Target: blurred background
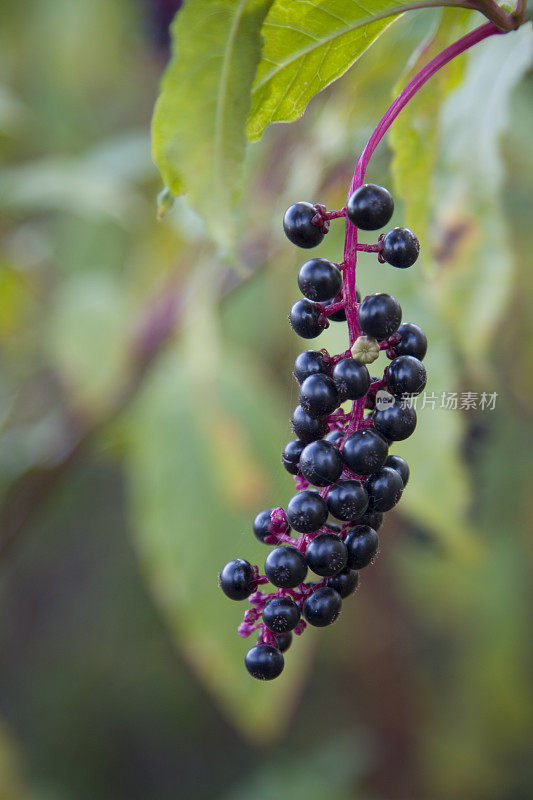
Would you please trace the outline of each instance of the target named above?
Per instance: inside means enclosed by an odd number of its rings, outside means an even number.
[[[520,47],[499,36],[470,55],[450,78],[434,144],[435,166],[416,176],[412,196],[388,142],[378,150],[369,179],[406,190],[393,219],[420,234],[424,257],[407,275],[362,256],[358,281],[362,292],[390,291],[400,299],[406,320],[422,324],[431,343],[426,363],[436,404],[420,410],[417,433],[394,451],[408,457],[412,478],[398,510],[386,516],[378,559],[332,629],[306,632],[287,653],[285,674],[274,684],[259,684],[246,675],[241,661],[248,645],[235,634],[243,608],[225,599],[217,587],[217,572],[236,555],[260,564],[266,553],[250,530],[258,510],[287,502],[293,485],[279,463],[297,393],[290,369],[301,344],[286,324],[301,256],[282,236],[281,217],[286,205],[301,198],[341,206],[355,158],[385,107],[417,44],[435,29],[438,17],[430,10],[399,20],[344,78],[314,100],[300,122],[273,128],[250,150],[234,258],[222,260],[208,240],[201,218],[180,198],[158,223],[155,198],[162,185],[150,157],[150,118],[168,53],[168,25],[178,4],[169,0],[29,0],[3,4],[0,37],[0,648],[0,800],[170,800],[174,798],[333,798],[340,800],[526,800],[533,796],[531,642],[533,509],[531,494],[533,317],[531,311],[533,77]],[[441,392],[498,393],[494,410],[441,408]],[[433,136],[432,88],[414,102],[408,136]],[[343,239],[342,225],[334,223],[320,254],[339,260]],[[337,352],[345,349],[345,327],[334,324],[318,344]]]

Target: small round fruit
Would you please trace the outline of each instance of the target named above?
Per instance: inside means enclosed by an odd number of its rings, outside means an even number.
[[[295,530],[300,533],[311,533],[319,529],[326,521],[328,514],[328,510],[326,502],[317,492],[309,490],[304,490],[299,492],[290,499],[286,508],[286,515],[289,525]]]
[[[302,248],[308,249],[317,246],[322,240],[324,236],[323,226],[319,225],[314,225],[312,221],[317,213],[316,208],[310,203],[305,201],[301,201],[291,205],[286,209],[283,220],[283,225],[284,231],[288,239],[294,244]]]
[[[409,403],[396,401],[394,404],[380,410],[376,408],[372,413],[374,428],[386,438],[391,441],[399,441],[407,438],[415,431],[417,420],[415,409]]]
[[[316,418],[326,416],[334,411],[339,406],[339,399],[337,389],[331,377],[321,374],[314,374],[305,379],[301,386],[299,396],[300,404],[303,408],[311,417]]]
[[[330,298],[337,295],[341,289],[342,285],[342,275],[337,266],[327,259],[321,258],[314,258],[304,263],[300,269],[298,275],[298,286],[303,295],[314,302],[325,302]]]
[[[293,588],[303,582],[307,573],[307,563],[303,554],[293,546],[287,545],[282,545],[272,550],[268,555],[265,561],[265,574],[269,581],[275,586],[282,588]]]
[[[277,634],[287,633],[293,630],[300,620],[300,611],[296,603],[290,597],[275,597],[268,601],[264,608],[262,617],[264,623],[268,629]]]
[[[345,308],[341,308],[336,311],[332,313],[328,314],[328,320],[336,322],[345,322],[347,318],[346,317],[346,312]],[[335,296],[326,301],[322,302],[325,307],[339,302],[343,300],[342,291]]]
[[[300,385],[309,376],[316,373],[329,374],[329,368],[324,359],[323,352],[312,350],[308,350],[300,353],[295,360],[293,374]]]
[[[379,471],[370,476],[365,485],[369,500],[369,509],[385,512],[393,508],[400,501],[404,486],[400,473],[396,469],[389,467],[382,467]]]
[[[338,430],[331,430],[324,438],[324,440],[332,443],[338,446],[339,443],[343,437],[342,431]]]
[[[357,588],[359,581],[359,575],[358,571],[347,567],[337,574],[331,577],[326,581],[326,585],[337,591],[343,599],[352,594]]]
[[[394,267],[402,268],[407,268],[413,265],[416,261],[418,257],[420,248],[418,239],[410,229],[403,227],[396,227],[387,232],[383,239],[383,244],[382,255],[383,259]]]
[[[389,455],[384,463],[384,466],[389,467],[396,470],[400,475],[402,479],[403,484],[404,488],[408,482],[410,474],[410,470],[407,461],[401,457],[396,455]]]
[[[343,402],[348,399],[353,400],[361,398],[367,393],[370,386],[370,376],[367,367],[359,361],[353,358],[349,357],[338,362],[333,369],[332,376],[333,381],[338,391],[339,399]]]
[[[361,186],[353,192],[347,202],[346,211],[347,217],[353,225],[363,230],[376,230],[385,226],[391,219],[394,209],[394,202],[391,194],[385,187],[370,183]]]
[[[340,537],[333,533],[324,533],[318,535],[309,543],[306,553],[306,557],[309,568],[318,575],[323,576],[333,576],[342,570],[346,566],[348,557],[346,547],[344,543]]]
[[[270,524],[272,508],[268,508],[258,513],[255,518],[253,524],[253,530],[254,534],[258,540],[264,543],[266,538],[272,535],[268,529],[269,524]]]
[[[394,346],[393,350],[398,356],[403,355],[411,355],[422,361],[427,351],[427,338],[422,328],[414,323],[402,323],[399,327],[397,333],[401,335],[400,341]]]
[[[402,313],[400,305],[396,298],[391,295],[383,293],[377,293],[364,298],[358,311],[358,318],[360,326],[363,332],[379,341],[386,339],[394,333],[398,328],[401,322]]]
[[[253,677],[260,680],[272,680],[279,676],[283,670],[284,666],[284,658],[279,649],[268,644],[258,643],[247,652],[245,656],[245,666],[249,674]]]
[[[351,569],[357,570],[362,569],[369,565],[375,556],[378,548],[379,542],[378,536],[375,530],[369,526],[365,525],[357,525],[348,532],[345,541],[348,553],[348,561],[347,566]]]
[[[354,522],[357,525],[366,525],[372,527],[376,532],[380,528],[383,522],[383,518],[384,516],[382,512],[375,511],[371,511],[367,510],[367,512]]]
[[[384,463],[388,453],[388,445],[386,440],[378,433],[371,429],[367,428],[356,431],[347,438],[342,448],[342,453],[344,461],[350,470],[356,474],[365,475],[371,474],[379,469]]]
[[[254,569],[248,561],[238,558],[227,563],[222,570],[219,576],[219,586],[227,597],[234,600],[244,600],[257,589],[257,580]]]
[[[276,641],[277,647],[281,653],[285,652],[289,649],[291,645],[293,640],[293,636],[292,631],[288,633],[280,634],[276,634]]]
[[[307,414],[300,404],[298,405],[293,413],[291,421],[295,435],[301,440],[306,443],[322,438],[328,431],[327,423],[320,419],[314,419]]]
[[[342,599],[339,593],[334,589],[328,586],[324,586],[316,589],[304,602],[303,611],[304,616],[308,623],[317,627],[324,627],[334,622],[339,616],[342,606]]]
[[[309,300],[305,299],[300,299],[293,304],[290,311],[289,318],[290,324],[294,332],[301,337],[307,339],[315,338],[324,330],[325,322],[321,317],[321,309]]]
[[[334,518],[344,521],[350,521],[358,518],[365,512],[368,506],[368,497],[365,489],[359,481],[355,480],[340,480],[332,486],[327,495],[327,507]]]
[[[300,463],[300,469],[301,473],[310,484],[323,487],[328,486],[336,482],[342,473],[343,465],[343,460],[339,450],[334,444],[326,440],[321,440],[310,443],[306,446],[301,454]]]
[[[412,356],[406,355],[402,355],[393,359],[387,369],[386,377],[387,387],[391,393],[398,396],[407,395],[413,396],[418,394],[426,387],[426,371],[424,366],[420,360]]]
[[[295,439],[288,442],[282,453],[282,461],[283,465],[288,472],[293,475],[298,475],[300,472],[299,467],[300,457],[302,452],[306,445],[301,439]]]

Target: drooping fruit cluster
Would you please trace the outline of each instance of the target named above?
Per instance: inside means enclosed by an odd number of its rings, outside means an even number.
[[[358,588],[359,571],[371,563],[379,547],[378,533],[385,512],[396,506],[409,479],[408,463],[398,455],[389,454],[389,446],[410,436],[416,427],[416,412],[408,400],[423,391],[427,376],[422,362],[428,345],[423,330],[414,323],[402,323],[402,309],[394,296],[378,293],[349,301],[351,284],[355,285],[355,254],[346,253],[340,265],[320,257],[306,261],[298,272],[298,285],[304,297],[293,304],[288,318],[295,333],[308,340],[317,337],[331,321],[347,321],[350,332],[350,349],[334,357],[323,350],[306,350],[296,357],[293,374],[299,385],[299,402],[291,418],[295,437],[283,448],[282,463],[295,480],[297,491],[284,508],[271,508],[260,512],[253,522],[254,535],[263,543],[276,546],[266,556],[263,573],[242,558],[229,562],[220,573],[220,585],[226,596],[251,603],[238,630],[243,637],[258,631],[258,642],[245,655],[246,670],[255,678],[267,680],[277,677],[284,668],[284,653],[291,644],[293,633],[301,634],[307,624],[322,628],[337,620],[344,600]],[[328,213],[323,206],[300,201],[286,209],[283,228],[290,241],[304,249],[320,244],[332,218],[347,217],[346,226],[375,231],[389,223],[395,204],[386,188],[366,183],[352,193],[344,210]],[[355,249],[378,253],[378,260],[402,269],[411,266],[418,258],[419,248],[417,237],[407,228],[392,228],[373,245],[355,245]],[[381,379],[371,375],[368,367],[384,350],[390,362]],[[261,592],[260,585],[272,583],[273,592]]]

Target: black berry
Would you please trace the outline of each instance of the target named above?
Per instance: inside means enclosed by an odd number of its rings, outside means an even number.
[[[306,443],[319,439],[327,433],[327,425],[323,420],[311,418],[299,404],[293,413],[291,421],[294,432],[299,439]]]
[[[386,377],[387,386],[390,392],[395,395],[417,395],[426,387],[426,371],[424,366],[420,360],[410,355],[403,355],[397,357],[392,360],[387,370]]]
[[[343,466],[343,459],[337,447],[329,441],[325,440],[321,440],[310,443],[306,446],[301,455],[300,464],[300,469],[301,473],[308,482],[316,486],[327,486],[337,481],[342,472]]]
[[[366,511],[368,504],[368,498],[365,489],[359,481],[355,480],[340,480],[332,486],[328,493],[327,500],[327,505],[332,516],[339,520],[350,521],[358,518]]]
[[[409,467],[406,460],[399,456],[395,455],[389,455],[383,465],[396,470],[401,476],[404,487],[407,485],[409,478],[410,472]]]
[[[322,241],[324,234],[322,225],[314,225],[312,221],[317,212],[315,208],[311,203],[304,201],[300,201],[288,207],[285,212],[283,220],[283,225],[284,231],[288,239],[294,244],[302,248],[311,248],[316,246]]]
[[[341,289],[342,285],[342,274],[336,265],[324,258],[314,258],[304,263],[300,269],[298,275],[298,285],[300,290],[304,296],[313,301],[322,303],[326,301],[330,298],[337,295]]]
[[[318,373],[311,375],[305,379],[301,386],[299,398],[300,404],[307,414],[314,418],[322,417],[331,413],[338,407],[339,403],[338,391],[333,381],[329,376]]]
[[[394,333],[398,328],[400,324],[402,315],[401,307],[396,298],[391,295],[383,293],[378,293],[365,297],[360,306],[358,312],[358,318],[361,329],[366,334],[380,341],[386,339]]]
[[[367,367],[356,359],[349,357],[338,362],[335,366],[332,373],[332,378],[339,394],[339,399],[343,402],[348,399],[353,400],[361,398],[367,393],[370,386],[370,376]]]
[[[301,552],[292,546],[281,546],[272,550],[268,555],[265,561],[265,574],[269,581],[275,586],[283,588],[293,588],[304,581],[307,571],[307,564],[305,558]]]
[[[356,431],[347,438],[342,448],[342,452],[345,463],[352,472],[363,475],[368,475],[378,470],[384,463],[388,453],[388,446],[387,442],[380,434],[373,430],[367,428]]]
[[[415,410],[409,403],[397,401],[395,403],[381,410],[376,408],[373,412],[373,421],[375,429],[389,440],[394,441],[404,440],[410,436],[414,431],[416,427],[417,419]]]
[[[293,636],[294,635],[290,632],[282,634],[276,634],[276,641],[277,647],[281,653],[286,652],[292,644]]]
[[[386,188],[373,184],[364,184],[354,191],[348,200],[346,208],[346,213],[351,223],[362,230],[376,230],[386,225],[391,218],[394,210],[394,202],[391,194]]]
[[[291,474],[295,475],[299,474],[299,463],[301,454],[306,445],[301,439],[296,439],[288,442],[282,453],[282,463],[286,470]]]
[[[357,570],[362,569],[370,564],[376,554],[379,543],[378,535],[374,529],[366,525],[357,525],[349,531],[346,537],[345,542],[348,554],[348,561],[347,566],[351,569]]]
[[[249,674],[253,677],[260,680],[272,680],[279,676],[283,670],[284,664],[284,659],[282,654],[279,649],[270,645],[260,643],[251,648],[245,655],[245,666]]]
[[[219,586],[229,599],[238,600],[245,600],[257,587],[257,581],[253,567],[249,562],[243,559],[234,559],[226,564],[219,575]]]
[[[400,341],[394,346],[393,350],[398,356],[403,355],[411,355],[422,361],[427,351],[427,338],[422,328],[414,323],[402,323],[399,327],[397,333],[401,335]]]
[[[341,308],[336,311],[332,313],[328,314],[328,321],[341,322],[347,321],[345,308]],[[328,300],[323,303],[324,306],[332,305],[342,300],[342,293],[339,293],[338,295]]]
[[[317,627],[324,627],[334,622],[339,616],[342,606],[342,599],[339,593],[334,589],[328,586],[324,586],[316,589],[306,600],[303,607],[303,613],[308,623]]]
[[[319,529],[326,521],[328,514],[328,510],[326,502],[317,492],[309,490],[305,490],[299,492],[290,499],[286,508],[286,515],[289,525],[298,532],[303,533],[310,533]]]
[[[300,384],[308,377],[312,374],[320,373],[325,374],[329,374],[329,368],[324,359],[323,353],[319,351],[308,350],[302,352],[296,357],[294,365],[294,375],[296,379]]]
[[[330,442],[336,445],[338,445],[340,441],[343,437],[343,433],[339,430],[331,430],[324,438],[325,440]]]
[[[400,268],[407,268],[413,265],[417,259],[419,254],[419,242],[416,236],[410,229],[402,227],[396,227],[387,232],[383,239],[383,243],[382,256],[384,260],[393,266]]]
[[[355,521],[355,524],[360,525],[366,525],[371,527],[376,531],[380,528],[383,522],[383,516],[384,516],[382,512],[366,510],[368,511],[361,517]]]
[[[254,534],[258,540],[264,543],[266,538],[272,535],[268,529],[271,517],[272,508],[268,508],[258,513],[255,518],[253,524],[253,530]]]
[[[316,338],[323,330],[325,326],[325,322],[321,317],[321,310],[317,305],[306,299],[300,299],[293,304],[290,311],[289,318],[290,324],[295,333],[301,337],[307,339]]]
[[[306,553],[306,557],[309,568],[315,573],[322,576],[333,576],[342,570],[346,566],[348,557],[346,547],[343,541],[334,533],[325,533],[317,535],[309,544]]]
[[[290,597],[276,597],[268,601],[264,608],[262,617],[265,624],[272,632],[280,634],[286,633],[292,631],[296,626],[300,619],[300,611],[296,603]]]
[[[375,510],[383,512],[390,510],[400,501],[404,486],[402,478],[400,474],[396,469],[389,467],[382,467],[379,471],[370,476],[365,485],[369,501],[369,508]]]
[[[329,578],[326,582],[327,586],[336,590],[343,599],[352,594],[357,588],[359,581],[359,575],[358,571],[346,567],[337,574]]]

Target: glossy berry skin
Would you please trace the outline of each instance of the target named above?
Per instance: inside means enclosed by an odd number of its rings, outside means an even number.
[[[329,374],[329,368],[324,359],[323,352],[312,350],[309,350],[299,353],[295,360],[293,374],[300,385],[309,376],[316,373]]]
[[[385,512],[393,508],[400,501],[404,486],[400,473],[396,469],[389,467],[382,467],[379,471],[370,476],[365,485],[369,500],[369,509]]]
[[[311,533],[319,529],[326,521],[328,514],[328,509],[325,500],[316,492],[309,490],[305,490],[299,492],[290,499],[286,508],[286,515],[289,525],[296,531],[300,533]]]
[[[406,355],[396,357],[392,360],[387,370],[386,379],[388,389],[393,394],[398,396],[407,395],[417,395],[425,388],[427,379],[425,367],[420,360],[412,356]]]
[[[295,439],[288,442],[282,453],[282,461],[283,465],[288,472],[293,475],[300,475],[299,464],[301,454],[306,445],[305,443],[299,439]]]
[[[378,548],[379,542],[378,536],[375,530],[369,526],[365,525],[357,525],[349,531],[346,537],[345,542],[348,554],[348,562],[347,566],[351,569],[357,570],[362,569],[369,565],[375,556]]]
[[[317,535],[309,544],[306,553],[306,557],[309,568],[315,573],[321,576],[333,576],[342,570],[346,566],[348,556],[346,547],[342,539],[334,533],[325,533]]]
[[[234,600],[245,600],[257,587],[257,581],[253,567],[249,562],[243,559],[234,559],[226,564],[219,575],[219,586],[227,597]]]
[[[367,392],[370,386],[370,376],[367,367],[356,359],[349,357],[338,362],[333,369],[332,376],[333,381],[338,391],[340,401],[343,402],[348,399],[353,400],[363,397]]]
[[[291,421],[294,432],[299,439],[306,443],[319,439],[327,433],[327,424],[322,420],[310,417],[304,410],[301,405],[298,405],[293,413]]]
[[[343,465],[343,459],[337,447],[329,441],[325,440],[321,440],[310,443],[306,446],[302,453],[300,461],[300,472],[311,485],[324,487],[336,482],[342,473]]]
[[[397,333],[401,335],[401,340],[394,346],[393,350],[398,356],[403,355],[411,355],[422,361],[427,351],[427,338],[422,328],[414,323],[402,323],[399,327]]]
[[[340,309],[328,315],[328,320],[336,322],[345,322],[347,318],[346,317],[346,312],[344,308],[340,308]],[[339,293],[338,295],[331,298],[323,303],[324,306],[328,306],[336,303],[342,301],[342,293]]]
[[[380,434],[373,430],[367,428],[356,431],[347,438],[342,448],[342,454],[345,463],[352,472],[362,475],[369,475],[376,471],[383,465],[388,454],[388,443]]]
[[[343,433],[339,430],[332,430],[324,436],[324,440],[332,443],[338,445],[340,441],[343,437]]]
[[[293,304],[290,311],[289,318],[290,324],[294,332],[301,337],[307,339],[316,338],[323,330],[325,326],[325,322],[321,318],[321,312],[320,308],[307,299],[300,299]]]
[[[361,329],[366,334],[380,341],[386,339],[394,333],[398,328],[401,322],[402,313],[400,305],[396,299],[391,295],[383,293],[378,293],[365,297],[360,306],[358,312],[358,318]]]
[[[305,558],[301,552],[292,546],[280,546],[270,551],[265,561],[265,574],[269,581],[275,586],[282,588],[293,588],[305,580],[307,572],[307,564]]]
[[[324,627],[334,622],[339,616],[342,606],[342,599],[339,593],[334,589],[326,585],[315,590],[305,601],[303,607],[303,614],[308,623],[316,627]]]
[[[359,581],[359,575],[358,571],[346,567],[337,574],[329,578],[326,582],[327,586],[336,590],[343,599],[352,594],[357,588]]]
[[[380,528],[383,522],[383,518],[384,516],[382,512],[366,510],[368,511],[363,515],[359,519],[355,521],[355,524],[360,525],[366,525],[372,528],[376,531]]]
[[[418,257],[420,248],[418,239],[410,229],[403,227],[396,227],[387,232],[383,239],[383,243],[382,256],[384,260],[393,266],[399,268],[407,268],[413,265],[416,261]]]
[[[270,522],[271,513],[274,509],[270,508],[257,513],[253,523],[253,530],[254,534],[258,540],[264,543],[266,538],[272,535],[268,530],[268,526]]]
[[[314,258],[304,263],[300,269],[298,275],[298,285],[300,290],[304,296],[313,301],[322,303],[337,295],[341,289],[342,285],[342,275],[337,266],[327,259],[321,258]]]
[[[410,474],[410,470],[406,460],[399,456],[395,455],[389,455],[385,461],[384,466],[394,469],[399,473],[403,483],[404,487],[407,485],[409,478]]]
[[[324,236],[323,227],[312,224],[312,219],[317,213],[315,208],[311,203],[304,201],[300,201],[288,207],[285,212],[283,220],[283,225],[284,231],[288,239],[294,244],[302,248],[308,249],[316,246],[321,242]]]
[[[394,209],[394,202],[392,196],[388,190],[381,186],[369,183],[361,186],[353,192],[348,200],[346,208],[346,214],[351,223],[362,230],[376,230],[385,226],[391,219]]]
[[[339,403],[338,391],[333,381],[329,376],[321,374],[314,374],[305,379],[301,386],[299,396],[300,404],[307,414],[313,418],[317,418],[325,416],[331,413],[338,407]]]
[[[245,656],[245,666],[249,674],[253,677],[260,680],[270,680],[274,679],[280,675],[284,667],[284,659],[282,654],[278,648],[266,644],[258,643],[247,652]]]
[[[374,428],[386,438],[391,441],[399,441],[407,438],[415,431],[417,420],[416,413],[413,407],[408,403],[398,401],[384,409],[375,409],[372,414],[373,418]]]
[[[327,500],[327,505],[330,513],[337,519],[344,521],[350,521],[359,518],[366,510],[368,506],[368,497],[365,489],[359,481],[355,480],[341,480],[334,484],[328,493]]]
[[[264,608],[262,618],[267,628],[273,632],[279,634],[287,633],[293,630],[300,620],[300,611],[297,605],[291,598],[285,597],[276,597],[268,601]]]
[[[277,647],[281,653],[286,652],[290,647],[292,643],[293,639],[293,635],[290,631],[289,633],[280,634],[276,634],[276,639]]]

